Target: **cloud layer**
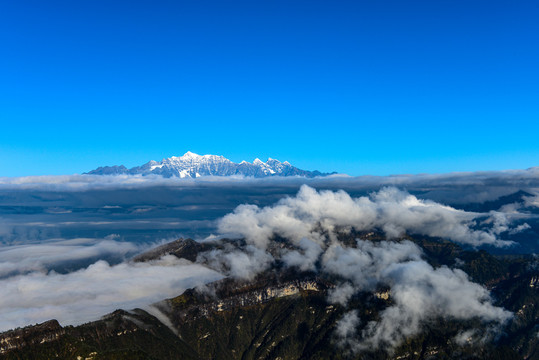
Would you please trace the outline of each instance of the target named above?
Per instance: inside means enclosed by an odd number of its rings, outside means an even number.
[[[539,171],[531,169],[501,172],[459,173],[436,175],[400,175],[383,177],[365,176],[358,177],[336,176],[312,179],[298,178],[224,178],[212,177],[196,179],[166,179],[159,176],[99,176],[83,175],[0,178],[0,244],[11,244],[62,238],[104,237],[112,232],[120,235],[122,240],[132,241],[154,241],[156,232],[162,237],[183,236],[203,238],[215,231],[216,220],[232,211],[240,204],[255,204],[261,207],[268,206],[287,196],[294,196],[303,184],[319,189],[344,190],[354,198],[364,196],[385,186],[393,186],[407,191],[422,200],[430,200],[459,209],[472,209],[482,211],[480,206],[469,206],[471,202],[479,203],[523,190],[531,194],[539,194]],[[503,211],[508,218],[532,216],[521,212],[516,205],[511,212],[508,207]],[[539,244],[529,243],[521,251],[539,252]],[[504,235],[504,239],[523,239]]]
[[[7,246],[2,247],[0,253],[0,279],[10,276],[18,275],[33,272],[42,272],[46,273],[50,270],[61,272],[74,269],[81,266],[81,264],[90,264],[100,259],[116,260],[118,262],[149,247],[132,243],[115,241],[108,239],[87,239],[83,238],[75,239],[57,239],[37,244],[31,244]]]
[[[225,216],[219,223],[218,228],[221,233],[239,236],[260,248],[266,248],[273,234],[289,239],[297,245],[302,238],[309,238],[322,246],[326,243],[325,234],[332,235],[337,228],[348,228],[353,227],[357,230],[381,230],[390,238],[395,238],[403,235],[407,232],[435,237],[442,237],[462,244],[474,246],[489,245],[500,247],[511,245],[511,242],[498,239],[497,235],[502,231],[506,231],[508,221],[503,213],[495,213],[489,216],[494,217],[489,228],[484,220],[484,229],[474,230],[475,220],[486,215],[466,212],[428,200],[421,200],[412,195],[394,188],[385,188],[368,196],[353,198],[344,191],[318,191],[303,184],[296,197],[288,197],[281,200],[276,205],[260,208],[255,205],[240,205],[230,214]]]
[[[190,288],[223,278],[220,274],[203,266],[167,255],[158,261],[146,263],[123,263],[112,266],[101,260],[84,269],[66,274],[33,272],[29,274],[16,276],[0,280],[0,287],[2,294],[0,298],[0,331],[45,321],[54,318],[64,325],[71,324],[78,324],[97,319],[101,316],[119,308],[131,309],[138,307],[144,307],[168,297],[175,296]]]
[[[325,177],[308,179],[299,177],[281,177],[259,178],[231,177],[204,177],[195,179],[165,178],[153,175],[147,176],[120,175],[116,176],[81,175],[6,177],[0,177],[0,190],[68,191],[73,192],[96,190],[127,189],[142,189],[150,187],[189,188],[204,187],[217,187],[229,190],[241,190],[246,184],[250,187],[259,187],[261,192],[268,189],[272,192],[277,186],[286,193],[291,189],[296,189],[303,184],[319,188],[344,189],[350,192],[361,192],[370,191],[386,186],[391,186],[408,189],[410,191],[420,191],[426,198],[447,203],[464,203],[488,201],[523,189],[535,193],[539,191],[539,167],[522,170],[467,172],[460,172],[441,174],[398,175],[382,176],[362,176],[352,177],[345,175],[336,175]]]

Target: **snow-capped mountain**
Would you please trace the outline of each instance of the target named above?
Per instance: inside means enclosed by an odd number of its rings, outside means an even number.
[[[194,178],[204,176],[224,176],[241,175],[251,177],[286,176],[296,176],[311,177],[329,175],[318,171],[308,171],[299,169],[293,166],[287,161],[283,162],[270,158],[265,163],[257,158],[251,163],[244,161],[240,163],[235,163],[222,156],[212,155],[200,155],[190,152],[186,152],[183,156],[166,158],[159,162],[153,160],[143,165],[129,169],[124,166],[110,166],[100,167],[85,174],[94,175],[118,175],[122,174],[141,175],[147,175],[154,174],[166,177]]]

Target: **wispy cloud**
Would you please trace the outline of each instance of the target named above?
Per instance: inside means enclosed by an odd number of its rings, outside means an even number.
[[[35,272],[0,280],[0,287],[2,294],[0,298],[0,331],[48,320],[54,318],[64,325],[81,323],[97,319],[101,316],[119,308],[131,309],[138,307],[143,308],[162,299],[180,294],[187,289],[219,279],[223,276],[206,267],[167,255],[158,261],[146,263],[123,263],[112,266],[101,260],[84,269],[66,274]]]
[[[108,239],[95,239],[80,238],[76,239],[61,239],[51,240],[36,244],[30,244],[7,246],[0,247],[0,278],[28,273],[38,271],[47,273],[50,270],[60,271],[63,268],[71,269],[79,264],[87,262],[94,262],[99,259],[110,258],[115,259],[119,262],[149,247],[149,245],[137,245],[133,243],[115,241]]]
[[[367,323],[361,330],[338,333],[339,341],[356,351],[382,347],[388,349],[398,346],[408,337],[418,334],[427,321],[439,318],[462,320],[476,318],[488,323],[504,324],[512,317],[511,313],[499,307],[494,306],[487,290],[479,284],[473,283],[463,271],[446,267],[434,268],[425,261],[420,258],[421,250],[413,243],[382,242],[378,244],[363,240],[358,240],[358,248],[344,248],[337,246],[329,249],[324,256],[324,270],[342,278],[345,284],[335,289],[328,300],[345,305],[352,292],[371,290],[380,285],[389,286],[392,303],[381,312],[379,320]],[[342,324],[349,324],[353,321],[344,319]]]

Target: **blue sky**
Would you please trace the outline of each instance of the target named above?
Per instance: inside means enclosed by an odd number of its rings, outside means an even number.
[[[539,2],[535,1],[156,1],[22,1],[0,2],[0,176],[13,176],[80,173],[102,165],[124,164],[129,167],[190,151],[223,155],[234,161],[271,157],[289,161],[300,168],[344,172],[352,175],[439,172],[523,168],[539,165]]]

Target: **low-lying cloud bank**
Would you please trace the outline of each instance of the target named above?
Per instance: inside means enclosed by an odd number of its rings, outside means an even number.
[[[145,263],[123,263],[112,266],[101,260],[84,269],[65,274],[34,272],[0,280],[0,287],[2,294],[0,298],[0,331],[45,321],[51,319],[57,319],[62,325],[79,324],[97,319],[119,308],[130,309],[139,307],[144,308],[157,301],[180,294],[187,289],[220,279],[222,275],[204,266],[171,256],[166,256],[157,261]]]
[[[241,204],[256,204],[261,207],[270,205],[287,196],[294,196],[304,183],[315,189],[343,190],[355,197],[363,196],[389,186],[405,190],[422,200],[429,200],[463,210],[482,211],[494,210],[504,212],[506,217],[520,217],[523,223],[527,215],[538,222],[537,197],[539,193],[539,169],[524,170],[427,175],[363,176],[355,177],[333,176],[310,179],[295,177],[248,178],[206,177],[194,179],[165,178],[158,176],[105,176],[83,175],[0,178],[0,245],[60,238],[85,237],[103,237],[112,232],[120,235],[123,240],[140,241],[142,233],[147,241],[151,241],[156,232],[166,232],[166,236],[184,234],[191,237],[203,238],[215,231],[215,220],[227,214]],[[521,190],[530,195],[525,205],[534,206],[534,210],[523,208],[521,199],[505,200],[498,205],[490,204],[486,210],[480,205],[485,201],[495,200],[502,196],[514,194]],[[538,252],[539,245],[527,243],[523,251]]]
[[[420,190],[434,200],[449,199],[448,195],[452,194],[453,200],[463,203],[488,201],[524,188],[528,190],[539,190],[539,167],[522,170],[491,171],[471,172],[457,172],[441,174],[431,174],[372,176],[368,175],[358,176],[350,176],[342,174],[314,178],[292,177],[278,177],[256,178],[237,176],[224,177],[210,176],[198,178],[166,178],[156,175],[141,176],[137,175],[77,175],[6,177],[0,177],[0,190],[78,191],[121,189],[156,187],[184,187],[188,188],[200,186],[209,187],[241,187],[247,184],[255,187],[259,186],[264,188],[269,186],[298,187],[303,184],[315,187],[338,188],[361,191],[373,190],[385,186],[393,186],[413,190]],[[455,189],[459,189],[459,194],[455,197]]]
[[[497,238],[498,233],[511,230],[509,222],[501,213],[478,214],[462,211],[430,201],[421,200],[412,195],[394,188],[386,188],[367,196],[353,198],[343,191],[318,191],[303,185],[296,197],[288,197],[271,206],[242,205],[219,221],[219,231],[224,236],[233,236],[245,239],[247,246],[213,251],[202,254],[198,260],[234,277],[248,279],[269,268],[274,261],[280,261],[286,266],[328,274],[340,280],[338,286],[330,291],[327,301],[347,307],[351,298],[360,292],[388,288],[392,302],[380,314],[379,320],[363,323],[357,311],[352,309],[339,321],[335,333],[337,343],[355,352],[379,347],[391,349],[402,343],[404,339],[419,333],[425,323],[439,318],[460,320],[478,319],[492,327],[503,325],[512,317],[512,313],[493,305],[488,291],[480,285],[472,282],[462,270],[445,267],[434,268],[422,258],[422,250],[412,242],[395,239],[407,232],[448,239],[461,244],[473,246],[487,245],[507,247],[511,243]],[[338,233],[353,228],[357,230],[382,230],[389,240],[376,242],[365,239],[357,239],[356,247],[347,247],[338,240]],[[276,235],[287,244],[283,247],[274,243]]]
[[[139,245],[132,243],[115,241],[111,239],[115,236],[109,236],[109,238],[103,239],[89,239],[85,238],[71,239],[57,239],[35,244],[26,244],[0,247],[0,279],[11,276],[24,274],[32,272],[39,272],[46,273],[52,270],[59,272],[73,270],[73,268],[85,263],[92,263],[100,259],[116,260],[116,262],[120,262],[125,259],[136,254],[149,247],[149,245]]]
[[[481,214],[462,211],[427,200],[421,200],[414,196],[394,188],[385,188],[368,196],[353,198],[344,191],[319,191],[304,185],[295,197],[286,197],[273,206],[261,208],[255,205],[239,205],[233,213],[225,216],[219,223],[219,231],[224,234],[230,234],[244,238],[250,243],[265,250],[273,234],[289,239],[297,245],[302,238],[310,239],[321,245],[327,245],[327,233],[330,241],[335,242],[334,230],[353,227],[357,230],[381,230],[390,238],[396,238],[408,232],[435,237],[445,238],[461,244],[474,246],[489,245],[498,247],[511,246],[511,242],[498,239],[497,235],[511,229],[506,225],[510,222],[503,213]],[[482,229],[474,229],[482,218]]]

